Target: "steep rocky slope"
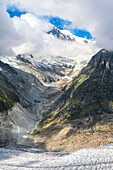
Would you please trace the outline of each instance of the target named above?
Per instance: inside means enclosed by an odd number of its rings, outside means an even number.
[[[30,140],[34,141],[36,147],[40,147],[39,142],[42,142],[42,145],[51,150],[55,150],[56,149],[66,151],[70,151],[85,147],[92,146],[113,142],[113,137],[112,133],[113,125],[113,51],[108,51],[103,49],[96,54],[92,58],[86,67],[68,84],[64,87],[64,91],[62,95],[56,100],[49,111],[45,113],[45,118],[40,124],[40,128],[34,131],[33,135],[29,137],[28,146]]]
[[[19,55],[16,57],[0,57],[0,114],[0,140],[1,146],[3,145],[15,143],[19,143],[21,144],[25,137],[31,133],[42,119],[42,113],[49,108],[57,97],[62,91],[63,86],[70,80],[71,76],[67,76],[68,73],[73,72],[74,63],[73,60],[60,57],[56,57],[56,61],[50,62],[50,57],[48,63],[46,57],[35,60],[33,56],[30,54],[28,55]]]
[[[83,69],[79,75],[73,79],[74,80],[65,87],[65,91],[63,95],[57,101],[54,106],[56,107],[60,103],[58,114],[60,111],[65,118],[72,119],[79,118],[92,115],[92,116],[99,115],[105,113],[111,113],[113,112],[112,108],[113,98],[113,84],[112,86],[113,80],[113,52],[111,52],[104,50],[102,50],[94,56],[92,58],[87,67]]]
[[[17,96],[15,88],[13,87],[11,83],[9,83],[5,76],[0,72],[0,112],[2,112],[11,108],[15,105],[13,104],[19,101],[19,100],[18,96]],[[0,66],[2,63],[3,62],[0,62]]]
[[[43,95],[43,92],[47,91],[48,87],[43,86],[43,85],[34,75],[10,66],[0,61],[0,70],[1,68],[0,75],[0,123],[0,133],[1,145],[4,144],[14,142],[20,143],[22,139],[22,137],[28,133],[30,133],[35,126],[41,118],[40,109],[42,110],[42,103],[47,100],[48,94],[47,92],[47,95]]]

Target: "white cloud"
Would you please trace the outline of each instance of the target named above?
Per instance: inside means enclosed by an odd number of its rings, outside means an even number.
[[[24,0],[10,0],[10,4],[15,4],[19,8],[33,13],[36,15],[47,15],[58,16],[64,19],[66,19],[72,21],[73,27],[77,27],[83,29],[85,29],[91,32],[93,36],[97,38],[97,44],[101,47],[112,48],[113,50],[113,42],[112,44],[113,38],[113,26],[112,22],[113,10],[113,0],[104,0],[100,1],[96,0],[76,0],[78,1],[72,0],[28,0],[30,1]],[[109,43],[105,41],[108,39]]]
[[[113,49],[113,27],[112,20],[113,12],[112,14],[113,4],[113,0],[105,0],[101,1],[95,0],[76,0],[78,1],[72,0],[28,0],[1,0],[3,6],[15,5],[21,10],[27,10],[29,13],[22,15],[21,18],[14,17],[12,20],[5,11],[5,8],[1,8],[1,12],[0,19],[2,25],[5,25],[5,29],[0,28],[0,37],[4,37],[0,41],[0,53],[3,54],[10,52],[11,54],[14,50],[15,53],[28,52],[32,52],[41,54],[46,55],[46,54],[51,55],[75,55],[80,51],[89,51],[94,49],[91,45],[87,45],[83,46],[79,44],[71,43],[58,40],[51,38],[53,37],[43,34],[52,27],[47,21],[37,18],[37,16],[42,15],[46,15],[57,16],[64,19],[72,21],[72,27],[75,27],[88,30],[93,36],[97,38],[97,43],[98,47],[103,48]]]
[[[44,19],[40,19],[35,16],[31,14],[27,13],[28,14],[21,15],[21,17],[20,18],[16,17],[13,18],[14,25],[16,29],[24,38],[24,42],[20,44],[20,45],[13,49],[17,55],[18,52],[19,53],[32,53],[37,52],[38,54],[38,51],[43,51],[44,39],[46,32],[50,30],[53,26],[45,20]]]
[[[6,11],[6,8],[2,5],[0,9],[0,25],[1,23],[0,30],[0,55],[14,55],[18,53],[19,51],[20,53],[27,52],[33,52],[37,50],[37,51],[43,48],[43,34],[51,29],[52,29],[52,25],[45,20],[43,19],[39,19],[35,16],[31,14],[28,13],[21,16],[21,18],[15,17],[11,19]],[[17,52],[16,50],[17,48]]]
[[[8,55],[13,55],[14,53],[12,49],[12,47],[14,47],[18,45],[19,43],[20,40],[21,42],[21,35],[19,35],[19,34],[15,28],[13,24],[13,22],[9,17],[7,13],[6,14],[5,9],[2,5],[1,7],[0,10],[0,55],[5,55],[10,54]]]
[[[52,29],[52,25],[47,22],[47,21],[38,19],[37,17],[31,14],[28,13],[23,15],[22,14],[21,18],[15,17],[13,19],[16,30],[21,34],[24,35],[24,40],[25,42],[20,45],[12,49],[14,50],[16,54],[21,53],[32,53],[38,55],[43,55],[62,56],[66,56],[70,57],[84,55],[92,55],[92,52],[95,48],[95,53],[96,51],[95,45],[92,44],[94,43],[85,44],[84,42],[83,44],[75,42],[63,41],[56,38],[51,35],[46,34],[47,31],[51,29]]]

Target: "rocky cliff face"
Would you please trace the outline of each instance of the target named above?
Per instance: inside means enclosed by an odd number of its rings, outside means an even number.
[[[43,93],[48,90],[48,87],[43,86],[41,82],[32,74],[18,69],[10,67],[8,64],[4,64],[3,62],[0,62],[0,66],[1,70],[0,75],[0,84],[1,88],[0,93],[0,133],[1,144],[12,143],[12,142],[16,143],[20,143],[22,140],[23,136],[29,134],[35,126],[38,121],[40,121],[42,115],[40,113],[40,108],[42,108],[43,102],[47,100],[48,94],[44,97]]]
[[[56,106],[60,104],[58,111],[58,114],[64,115],[64,118],[69,119],[74,119],[92,115],[98,115],[106,113],[111,113],[113,112],[112,108],[113,98],[113,84],[112,86],[113,80],[113,52],[110,52],[106,50],[102,50],[99,52],[94,56],[92,58],[86,67],[82,70],[80,74],[71,81],[65,88],[65,90],[63,94],[56,102],[54,106],[56,109]]]

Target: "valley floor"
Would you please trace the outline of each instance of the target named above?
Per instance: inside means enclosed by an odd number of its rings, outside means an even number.
[[[71,153],[67,153],[51,152],[43,150],[35,149],[25,147],[21,147],[15,146],[17,147],[12,147],[0,148],[0,170],[4,170],[2,169],[9,170],[30,170],[39,169],[43,170],[47,169],[50,170],[54,169],[63,170],[73,170],[78,169],[76,170],[92,169],[90,170],[97,169],[95,170],[100,169],[98,170],[105,169],[113,169],[113,144],[109,144],[107,145],[101,146],[94,148],[84,149]]]

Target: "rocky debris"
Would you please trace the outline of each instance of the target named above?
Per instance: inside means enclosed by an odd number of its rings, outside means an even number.
[[[105,115],[99,115],[95,117],[96,121],[96,123],[92,124],[92,120],[91,122],[92,117],[81,118],[74,120],[62,121],[59,119],[57,119],[48,123],[45,120],[45,123],[41,127],[34,131],[34,133],[27,138],[24,144],[28,144],[27,145],[32,147],[33,146],[37,148],[47,149],[51,151],[54,151],[71,152],[85,148],[98,146],[108,144],[113,142],[113,136],[112,132],[113,126],[112,120],[113,122],[113,114],[107,114]]]
[[[87,132],[85,133],[94,133],[94,131],[92,127],[91,127],[85,131]]]

